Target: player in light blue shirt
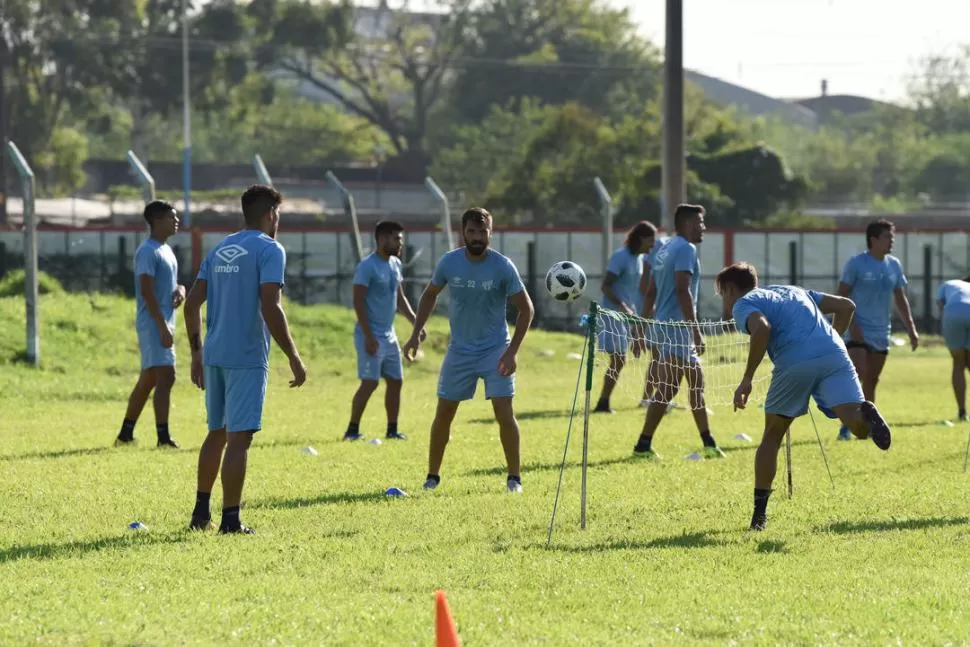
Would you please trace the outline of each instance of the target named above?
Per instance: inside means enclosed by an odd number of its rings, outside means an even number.
[[[610,256],[602,284],[602,308],[636,316],[642,307],[642,296],[640,292],[641,277],[644,269],[645,255],[653,249],[657,228],[648,221],[640,221],[628,231],[623,245]],[[605,373],[603,387],[594,412],[613,413],[610,403],[610,397],[626,361],[626,354],[630,344],[629,323],[606,315],[599,318],[603,328],[598,332],[598,346],[604,352],[610,354],[610,363]],[[642,330],[635,333],[634,356],[638,357],[644,349]]]
[[[750,526],[751,530],[763,530],[767,523],[766,509],[777,467],[777,454],[793,420],[807,413],[810,396],[814,394],[821,397],[838,418],[860,439],[870,438],[881,450],[888,450],[891,443],[891,431],[874,404],[865,399],[862,387],[841,337],[850,324],[856,306],[849,299],[791,286],[771,286],[759,288],[756,268],[746,263],[737,263],[723,269],[716,278],[717,291],[721,295],[725,320],[733,318],[739,331],[751,336],[746,369],[734,396],[734,410],[745,409],[752,390],[753,378],[767,351],[774,366],[765,404],[765,430],[755,461],[754,510]],[[830,314],[835,315],[831,325],[825,316]]]
[[[205,391],[209,432],[200,450],[197,497],[189,528],[203,530],[211,525],[209,500],[216,477],[222,467],[223,509],[219,533],[253,534],[253,530],[240,522],[239,509],[245,479],[248,449],[255,433],[261,429],[263,405],[266,393],[271,336],[286,355],[293,375],[290,386],[299,387],[306,381],[306,369],[292,339],[281,301],[285,270],[285,250],[276,240],[282,195],[269,185],[253,185],[242,194],[241,202],[246,228],[225,238],[210,251],[203,262],[185,305],[186,328],[192,352],[191,378],[194,384]],[[205,344],[201,340],[201,306],[207,303]]]
[[[141,373],[130,395],[121,429],[115,441],[116,446],[134,444],[134,429],[149,396],[154,390],[153,405],[156,424],[157,446],[163,448],[178,448],[178,444],[171,438],[169,427],[170,398],[175,379],[175,360],[174,335],[177,309],[185,300],[185,287],[177,284],[178,264],[173,251],[166,241],[178,231],[179,217],[172,204],[160,201],[152,201],[145,207],[143,215],[150,228],[150,236],[137,248],[134,258],[136,313],[136,329],[141,357]]]
[[[655,316],[656,286],[651,280],[656,257],[661,248],[670,240],[657,240],[649,253],[644,256],[643,271],[641,278],[639,291],[641,297],[638,312],[643,319],[653,320]],[[645,379],[643,396],[640,403],[641,407],[645,408],[649,406],[659,378],[659,346],[656,339],[655,325],[651,323],[645,325],[643,332],[643,346],[651,352],[651,358]],[[668,412],[676,406],[670,402],[667,407]]]
[[[387,418],[386,439],[407,440],[406,436],[397,430],[403,380],[402,362],[400,348],[393,324],[396,312],[400,312],[413,324],[415,315],[403,289],[402,265],[400,258],[404,243],[404,227],[395,221],[380,221],[375,228],[375,250],[359,263],[354,276],[353,301],[357,319],[354,334],[359,379],[361,383],[352,401],[351,419],[343,439],[352,441],[363,438],[359,425],[369,399],[383,377],[386,383],[385,407]]]
[[[689,399],[693,416],[703,443],[703,455],[708,458],[722,458],[724,454],[717,445],[710,431],[704,395],[704,377],[698,356],[704,352],[704,341],[697,323],[696,309],[701,268],[696,246],[703,240],[705,209],[698,205],[682,204],[677,206],[674,216],[676,235],[657,252],[654,260],[650,286],[645,305],[654,303],[652,295],[656,295],[655,329],[648,334],[657,349],[657,359],[651,361],[649,372],[658,377],[653,399],[647,408],[644,424],[633,455],[655,460],[661,457],[652,449],[652,440],[663,416],[679,390],[681,381],[686,376],[689,389]],[[664,322],[679,322],[672,325]]]
[[[936,294],[936,299],[941,311],[941,321],[943,338],[952,358],[952,367],[951,382],[958,407],[958,418],[962,421],[968,420],[966,405],[966,384],[965,371],[970,369],[970,275],[962,279],[950,280],[940,284]]]
[[[909,333],[912,350],[917,350],[919,339],[905,290],[907,283],[900,260],[891,254],[894,242],[894,225],[885,219],[869,223],[866,230],[867,251],[851,258],[845,265],[837,291],[838,295],[852,299],[856,306],[856,314],[845,336],[846,345],[861,380],[865,397],[873,403],[876,399],[876,388],[889,352],[891,325],[891,310],[893,300]],[[852,440],[852,435],[844,425],[839,432],[839,440]]]
[[[534,314],[533,304],[512,261],[490,248],[493,219],[486,209],[475,207],[464,212],[461,221],[464,246],[447,253],[439,260],[432,277],[420,300],[412,334],[404,349],[405,357],[412,362],[420,345],[424,326],[435,308],[439,294],[447,287],[449,291],[450,339],[439,377],[437,407],[431,429],[428,472],[424,487],[433,491],[440,482],[440,470],[454,417],[460,402],[474,398],[479,378],[485,382],[485,399],[490,399],[499,429],[508,469],[507,488],[510,493],[521,493],[519,428],[512,405],[518,352],[531,324]],[[507,300],[517,308],[515,332],[510,338],[506,317]]]

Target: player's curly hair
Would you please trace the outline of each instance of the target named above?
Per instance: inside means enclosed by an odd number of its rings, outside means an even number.
[[[743,262],[738,262],[724,268],[720,271],[716,277],[715,282],[716,293],[721,294],[727,285],[735,285],[741,292],[746,293],[758,286],[758,276],[756,268],[751,264]]]
[[[624,243],[625,247],[634,255],[638,254],[643,240],[647,238],[652,238],[656,236],[657,230],[653,224],[646,220],[642,220],[634,225],[627,233]]]

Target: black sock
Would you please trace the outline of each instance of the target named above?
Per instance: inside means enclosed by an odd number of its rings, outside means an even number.
[[[609,398],[605,398],[601,397],[598,402],[596,408],[601,409],[607,409],[610,407],[610,403]]]
[[[355,435],[359,433],[359,423],[352,423],[352,422],[348,424],[347,433],[349,435]]]
[[[709,430],[704,431],[700,432],[700,436],[705,447],[717,447],[716,442],[712,436]]]
[[[166,441],[170,440],[169,429],[168,423],[162,423],[156,425],[157,437],[159,441]]]
[[[636,450],[642,452],[646,452],[651,450],[652,440],[652,436],[643,436],[641,435],[638,440],[636,447]]]
[[[962,417],[967,415],[967,410],[965,409],[960,409],[957,416]]]
[[[757,517],[762,517],[766,515],[766,511],[768,500],[772,490],[770,489],[764,489],[754,488],[754,515]]]
[[[197,495],[195,507],[193,514],[193,518],[210,518],[210,501],[211,493],[205,492],[197,491]]]
[[[240,517],[240,509],[237,505],[236,507],[226,508],[223,509],[222,514],[221,528],[230,530],[237,529],[241,526]]]
[[[119,433],[119,438],[126,440],[132,440],[136,421],[128,419],[124,419],[121,429]]]
[[[436,484],[440,483],[441,480],[440,475],[428,473],[427,476],[427,480],[433,480]]]
[[[387,436],[396,435],[398,432],[398,426],[396,422],[392,423],[390,421],[387,425]]]

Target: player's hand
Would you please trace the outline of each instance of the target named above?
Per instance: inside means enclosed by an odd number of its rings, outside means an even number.
[[[192,353],[190,374],[192,383],[204,391],[205,390],[204,379],[204,373],[202,359],[202,355],[199,351],[198,353]]]
[[[186,288],[182,285],[178,285],[176,290],[172,294],[172,298],[173,308],[177,308],[181,306],[184,302],[186,297]]]
[[[164,348],[171,348],[174,343],[174,334],[172,330],[167,323],[160,329],[160,339],[161,343]]]
[[[370,337],[365,338],[365,350],[368,354],[372,356],[376,356],[379,349],[379,342],[372,336],[368,336]]]
[[[516,353],[508,349],[507,349],[500,358],[498,364],[498,370],[499,374],[506,377],[514,374],[517,368],[516,359]]]
[[[910,333],[910,339],[912,351],[916,351],[919,346],[919,335],[915,330]]]
[[[733,405],[734,403],[734,411],[745,408],[752,390],[752,383],[750,379],[744,378],[735,391]]]
[[[706,349],[705,340],[703,336],[699,331],[695,330],[693,334],[694,342],[695,349],[698,356],[703,355]]]
[[[294,356],[290,358],[289,363],[293,378],[289,383],[291,388],[299,387],[305,383],[306,379],[306,368],[301,358],[298,354],[294,354]]]
[[[415,359],[417,351],[420,345],[419,339],[412,335],[402,349],[403,355],[408,362],[413,362]]]

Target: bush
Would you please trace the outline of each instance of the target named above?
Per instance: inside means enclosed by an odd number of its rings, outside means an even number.
[[[0,280],[0,298],[7,297],[16,297],[24,295],[25,287],[25,270],[15,270],[5,274]],[[57,279],[42,271],[38,273],[38,292],[43,295],[50,294],[62,294],[65,292],[63,287]]]

